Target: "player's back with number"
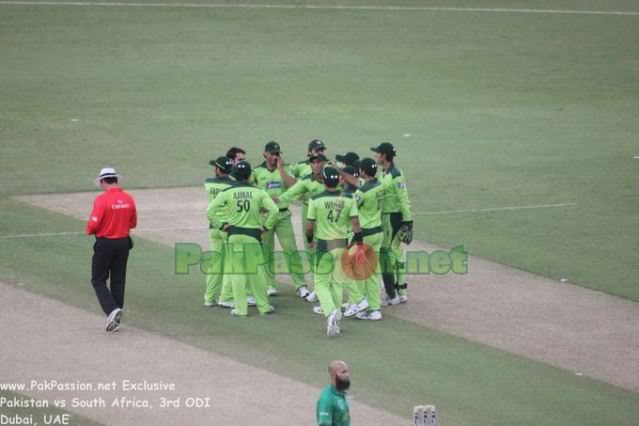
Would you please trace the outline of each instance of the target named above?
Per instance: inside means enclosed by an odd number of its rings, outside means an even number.
[[[316,227],[316,237],[321,240],[335,240],[347,238],[351,229],[351,220],[358,215],[357,206],[352,194],[345,194],[340,191],[326,191],[312,197],[309,207],[308,219],[315,221]]]
[[[238,182],[220,193],[216,198],[215,205],[220,207],[216,212],[221,222],[227,223],[232,226],[244,228],[262,228],[262,222],[261,212],[266,209],[271,214],[278,211],[272,200],[264,191],[245,182]]]

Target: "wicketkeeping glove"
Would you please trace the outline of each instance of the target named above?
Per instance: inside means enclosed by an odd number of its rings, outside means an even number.
[[[398,235],[399,240],[407,245],[411,244],[413,237],[413,222],[411,221],[405,221],[407,222],[403,222]]]

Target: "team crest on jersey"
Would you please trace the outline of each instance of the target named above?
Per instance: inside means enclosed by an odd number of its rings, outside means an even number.
[[[267,182],[266,187],[266,189],[278,189],[282,187],[282,182],[278,181],[270,181],[272,182]]]

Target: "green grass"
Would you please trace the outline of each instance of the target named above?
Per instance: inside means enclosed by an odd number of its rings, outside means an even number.
[[[639,246],[631,231],[637,227],[636,166],[639,102],[639,86],[635,84],[639,60],[639,28],[637,16],[609,16],[377,11],[117,8],[95,7],[38,7],[2,5],[0,17],[0,58],[0,195],[87,190],[98,168],[114,163],[128,179],[129,187],[197,185],[208,172],[206,163],[235,143],[248,148],[252,161],[259,161],[260,147],[271,138],[281,142],[289,161],[302,160],[307,140],[323,137],[333,154],[352,148],[365,155],[368,146],[387,139],[398,145],[400,165],[408,176],[419,238],[447,246],[464,243],[471,253],[554,278],[560,278],[638,301]],[[404,2],[400,4],[635,10],[635,2],[517,1]],[[425,216],[419,212],[577,202],[574,208],[471,213]],[[389,4],[383,0],[351,3]]]
[[[325,365],[333,358],[344,358],[352,364],[354,385],[353,394],[358,400],[406,417],[415,403],[435,400],[446,424],[463,425],[537,425],[542,414],[546,424],[569,425],[634,424],[639,413],[639,395],[563,370],[551,367],[389,316],[383,322],[374,324],[349,321],[345,324],[345,334],[335,339],[325,338],[323,318],[309,313],[309,306],[294,298],[290,288],[275,300],[280,312],[268,317],[231,318],[226,310],[201,307],[204,277],[198,273],[177,277],[173,271],[173,250],[138,238],[129,266],[127,297],[127,324],[144,328],[318,386],[325,382]],[[82,235],[0,240],[0,275],[4,281],[25,283],[24,288],[98,313],[99,309],[89,282],[89,270],[92,240]],[[54,229],[70,231],[82,229],[82,222],[5,199],[0,201],[0,207],[15,228],[36,233]],[[0,233],[7,234],[7,224],[2,223]]]

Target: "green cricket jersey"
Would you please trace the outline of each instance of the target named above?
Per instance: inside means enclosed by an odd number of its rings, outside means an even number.
[[[392,163],[387,171],[382,172],[381,182],[384,189],[383,213],[391,213],[400,212],[402,213],[403,221],[412,221],[412,217],[410,207],[410,202],[404,177],[401,171]]]
[[[226,223],[236,227],[258,229],[262,227],[262,218],[261,211],[267,210],[267,216],[263,226],[269,230],[273,227],[277,217],[278,209],[272,199],[268,196],[266,192],[245,182],[235,182],[234,184],[221,192],[218,195],[209,205],[209,210],[215,213],[218,223]]]
[[[290,170],[292,176],[298,179],[307,175],[312,174],[312,170],[309,159],[293,164]]]
[[[312,174],[306,174],[303,178],[299,179],[296,183],[284,192],[280,198],[280,201],[289,204],[295,200],[303,196],[304,198],[304,203],[307,204],[311,197],[324,191],[324,183],[315,179]]]
[[[251,181],[256,187],[264,190],[270,197],[280,197],[280,195],[286,191],[286,187],[281,177],[280,172],[276,169],[270,171],[267,167],[266,162],[264,162],[254,169],[251,177]],[[280,200],[278,204],[278,208],[281,209],[287,208],[289,203],[285,203]],[[285,171],[290,174],[290,165],[284,165]]]
[[[376,179],[371,179],[370,181],[366,182],[357,189],[354,196],[357,203],[359,214],[359,219],[362,229],[369,229],[379,227],[381,226],[381,219],[384,197],[384,186]]]
[[[348,402],[344,393],[340,392],[331,384],[324,388],[321,393],[316,405],[316,418],[318,426],[350,426],[350,415]]]
[[[348,238],[351,228],[351,219],[358,216],[358,211],[356,203],[352,195],[348,194],[344,194],[340,191],[325,191],[312,197],[309,206],[307,218],[315,222],[315,238],[322,240],[335,240]]]
[[[206,191],[208,195],[208,205],[210,206],[211,203],[219,193],[233,184],[234,180],[227,176],[223,176],[221,177],[217,177],[207,178],[204,185]],[[219,227],[215,213],[215,212],[207,208],[207,216],[209,220],[210,228],[215,228]]]

